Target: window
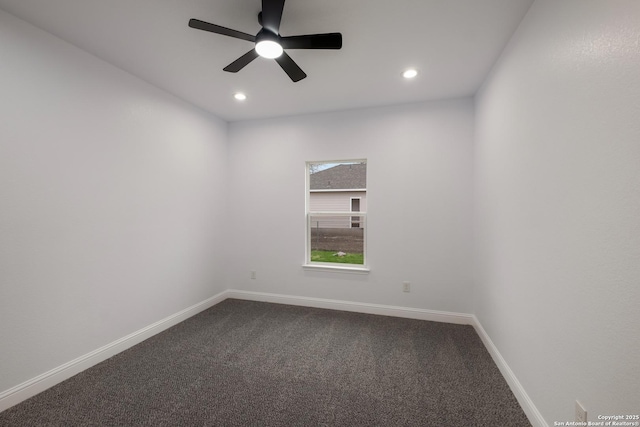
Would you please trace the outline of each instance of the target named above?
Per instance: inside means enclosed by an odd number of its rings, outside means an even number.
[[[361,198],[353,198],[352,196],[351,201],[351,212],[360,212],[360,202]],[[354,228],[360,228],[360,217],[358,216],[352,216],[351,219],[351,227]]]
[[[366,271],[366,179],[367,165],[366,160],[346,160],[340,161],[308,162],[306,171],[307,195],[306,205],[307,225],[306,266],[317,267],[362,270]]]

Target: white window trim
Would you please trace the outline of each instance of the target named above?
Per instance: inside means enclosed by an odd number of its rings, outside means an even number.
[[[351,264],[347,264],[339,265],[324,263],[307,263],[302,265],[303,269],[309,271],[323,271],[340,273],[361,274],[368,274],[371,270],[367,267],[355,267]]]
[[[363,245],[364,265],[357,264],[333,263],[311,262],[311,224],[310,226],[311,217],[322,216],[341,216],[352,217],[354,213],[350,211],[332,212],[313,212],[309,211],[310,203],[310,198],[309,196],[311,192],[321,192],[326,190],[310,190],[310,165],[319,164],[355,162],[353,163],[367,162],[367,159],[353,159],[351,160],[327,161],[318,161],[306,162],[305,175],[305,194],[306,236],[305,261],[302,266],[304,270],[313,271],[322,271],[339,272],[357,274],[367,274],[371,271],[368,265],[367,248],[367,212],[357,212],[358,216],[361,216],[364,223],[363,236]],[[368,191],[365,189],[359,189],[355,191]],[[354,190],[344,190],[348,192]]]
[[[359,192],[366,191],[366,189],[360,188],[356,188],[352,189],[318,189],[310,190],[308,191],[312,193],[329,192]]]

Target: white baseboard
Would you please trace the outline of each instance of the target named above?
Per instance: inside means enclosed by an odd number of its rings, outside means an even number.
[[[231,298],[275,303],[345,311],[414,319],[457,324],[473,325],[473,316],[469,314],[394,306],[337,300],[306,297],[235,290],[227,290],[226,297]]]
[[[135,332],[62,365],[0,393],[0,412],[5,410],[89,368],[165,330],[226,299],[226,291],[216,295]]]
[[[472,325],[475,329],[515,396],[529,420],[534,427],[549,427],[546,422],[531,400],[522,386],[478,320],[475,315],[440,311],[354,302],[266,293],[234,290],[228,290],[225,297],[247,300],[285,304],[372,314],[457,324]]]
[[[548,425],[530,398],[517,378],[504,359],[475,315],[473,315],[473,325],[476,331],[511,389],[523,410],[534,427],[548,427]]]
[[[75,359],[12,388],[0,393],[0,412],[5,410],[95,365],[223,301],[228,298],[320,308],[439,322],[468,325],[473,326],[501,372],[528,418],[534,427],[548,427],[548,425],[527,394],[522,386],[480,323],[476,316],[469,314],[356,302],[276,294],[235,290],[226,290],[210,298],[80,357]]]

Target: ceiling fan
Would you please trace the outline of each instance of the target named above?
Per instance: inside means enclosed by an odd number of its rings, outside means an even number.
[[[239,71],[259,56],[274,59],[294,82],[300,81],[307,76],[304,72],[283,49],[342,49],[342,33],[331,33],[303,35],[284,37],[279,34],[280,26],[285,0],[262,0],[262,10],[258,15],[258,21],[262,28],[255,36],[250,34],[231,29],[196,19],[190,19],[188,27],[249,41],[255,43],[255,47],[222,70],[234,73]]]

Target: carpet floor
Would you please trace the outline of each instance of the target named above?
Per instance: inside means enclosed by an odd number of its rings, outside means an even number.
[[[229,299],[1,413],[0,426],[413,426],[464,427],[470,426],[515,427],[531,425],[473,328],[469,326]]]

